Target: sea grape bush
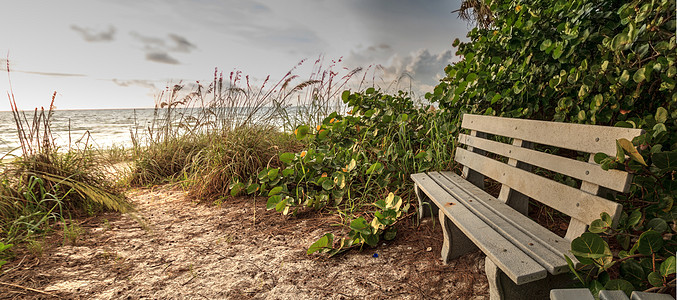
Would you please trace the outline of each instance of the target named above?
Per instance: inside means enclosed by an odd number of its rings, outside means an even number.
[[[445,68],[446,77],[426,97],[454,116],[466,112],[471,113],[600,125],[641,128],[647,132],[631,141],[618,141],[618,153],[615,157],[599,154],[594,158],[604,169],[619,168],[635,173],[630,193],[616,196],[616,200],[624,205],[623,216],[615,230],[607,216],[603,216],[590,227],[590,231],[574,241],[571,252],[584,264],[577,274],[586,274],[582,269],[594,267],[596,271],[578,278],[594,291],[604,288],[610,289],[663,291],[674,289],[674,254],[676,250],[675,223],[677,208],[673,205],[677,189],[676,173],[677,151],[677,95],[675,83],[677,53],[675,37],[675,1],[665,0],[641,1],[544,0],[526,1],[486,0],[493,15],[493,23],[485,28],[475,28],[468,35],[470,42],[460,43],[457,39],[453,44],[462,60]],[[582,244],[595,246],[583,248]]]
[[[307,141],[309,148],[297,153],[282,153],[279,160],[285,165],[281,168],[267,168],[259,173],[258,182],[236,185],[236,192],[260,193],[268,196],[267,209],[274,209],[285,214],[293,213],[304,207],[320,208],[345,204],[351,211],[372,199],[390,193],[411,193],[411,184],[408,179],[409,174],[432,169],[440,169],[448,167],[451,161],[451,134],[448,122],[442,121],[446,116],[425,108],[417,108],[411,99],[401,92],[397,95],[386,95],[370,87],[363,93],[344,92],[341,96],[349,111],[346,115],[330,114],[321,124],[314,128],[304,125],[298,127],[294,133],[298,139]]]
[[[397,231],[392,227],[408,208],[410,204],[402,204],[402,198],[394,194],[411,196],[412,185],[409,179],[409,174],[429,170],[448,169],[451,165],[454,129],[446,114],[429,107],[416,107],[406,93],[400,92],[396,95],[386,95],[372,87],[363,92],[352,93],[348,91],[343,92],[342,100],[348,107],[348,111],[344,116],[335,112],[326,117],[321,124],[313,128],[307,125],[299,126],[294,132],[296,138],[307,142],[308,148],[296,153],[283,153],[278,156],[284,167],[263,169],[258,175],[258,180],[247,184],[236,183],[230,188],[233,196],[244,192],[268,196],[267,209],[273,209],[284,214],[294,214],[304,208],[319,209],[330,207],[339,210],[344,217],[351,232],[334,247],[334,234],[327,233],[309,248],[308,253],[325,252],[331,256],[356,246],[374,246],[382,238],[388,240],[395,237]],[[372,223],[367,223],[361,207],[387,195],[386,200],[378,200],[373,204],[381,210],[373,212]]]
[[[311,254],[316,252],[325,253],[331,256],[344,252],[352,247],[368,245],[374,247],[377,245],[380,239],[391,240],[395,238],[397,232],[396,227],[393,226],[402,215],[407,212],[409,208],[409,204],[404,204],[400,197],[390,193],[386,198],[378,201],[372,204],[380,210],[374,212],[372,221],[368,222],[363,217],[359,217],[351,221],[349,226],[350,230],[347,237],[343,238],[334,245],[334,235],[331,233],[327,233],[309,247],[306,254]]]

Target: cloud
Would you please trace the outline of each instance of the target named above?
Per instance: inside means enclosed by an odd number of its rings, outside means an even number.
[[[176,34],[169,34],[170,39],[175,43],[175,46],[170,49],[172,50],[181,52],[185,52],[187,53],[197,48],[195,45],[190,42],[184,37],[180,36]]]
[[[115,27],[109,25],[108,29],[104,31],[97,31],[91,28],[86,28],[75,25],[71,25],[71,29],[79,33],[84,40],[88,42],[93,42],[110,41],[114,40],[114,38],[116,31]]]
[[[395,74],[406,74],[410,75],[423,84],[428,85],[435,85],[442,77],[444,67],[451,63],[454,56],[451,50],[449,50],[436,54],[431,54],[428,49],[421,49],[403,57],[396,55],[392,57],[390,66],[386,67],[386,71]]]
[[[394,85],[396,88],[408,90],[411,83],[411,90],[417,95],[421,95],[431,91],[434,87],[444,75],[444,67],[453,62],[454,56],[451,50],[443,51],[439,53],[433,53],[428,49],[422,49],[403,55],[394,52],[392,47],[386,44],[382,44],[366,47],[362,47],[352,51],[345,59],[346,64],[351,67],[366,67],[367,64],[376,63],[378,68],[382,73],[380,77],[385,85]],[[405,83],[406,87],[400,84]]]
[[[143,35],[136,32],[130,32],[130,35],[135,38],[143,44],[143,48],[146,53],[146,59],[155,62],[171,64],[179,64],[180,62],[175,58],[169,55],[170,52],[178,52],[189,53],[195,49],[198,49],[196,45],[192,43],[186,38],[177,34],[172,33],[168,35],[168,39]]]
[[[32,74],[44,76],[63,77],[84,77],[87,75],[74,73],[69,73],[49,72],[35,71],[17,70],[10,66],[10,72],[15,72],[28,74]],[[7,71],[7,60],[5,59],[0,59],[0,71]]]
[[[147,36],[142,35],[136,32],[131,32],[130,35],[138,40],[144,44],[144,48],[147,49],[164,48],[166,43],[165,42],[162,38],[153,37]]]
[[[147,52],[146,55],[146,59],[150,61],[161,63],[170,64],[179,64],[180,62],[176,59],[172,57],[167,53],[165,52],[153,51],[151,52]]]
[[[146,80],[141,80],[137,79],[133,80],[128,80],[112,79],[113,82],[119,86],[126,87],[134,86],[138,86],[152,89],[156,89],[157,88],[153,82],[154,81]]]

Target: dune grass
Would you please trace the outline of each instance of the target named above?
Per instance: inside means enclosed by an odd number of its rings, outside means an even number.
[[[210,86],[195,85],[192,91],[184,91],[184,86],[178,85],[168,89],[158,98],[153,121],[145,136],[135,136],[134,141],[146,141],[135,146],[132,170],[129,180],[129,184],[141,186],[166,183],[179,183],[196,199],[207,201],[221,201],[228,196],[230,187],[239,182],[251,183],[262,168],[280,166],[279,153],[296,152],[305,146],[304,142],[297,140],[291,132],[297,125],[306,122],[319,122],[330,112],[341,105],[338,95],[350,79],[361,70],[355,69],[340,77],[333,69],[334,65],[323,67],[322,60],[318,59],[309,78],[303,81],[291,70],[276,83],[267,78],[256,88],[250,82],[250,78],[234,71],[227,78],[216,72]]]
[[[59,223],[63,224],[75,217],[83,215],[93,215],[99,212],[111,210],[125,212],[130,210],[131,206],[123,195],[121,189],[115,185],[98,156],[89,147],[61,149],[54,141],[51,130],[51,118],[53,114],[54,96],[48,109],[35,109],[31,115],[19,110],[11,92],[10,101],[20,143],[21,155],[3,159],[0,170],[0,241],[6,244],[22,243],[51,230],[53,225]]]

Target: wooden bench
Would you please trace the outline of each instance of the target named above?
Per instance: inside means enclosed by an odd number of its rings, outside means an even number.
[[[444,234],[444,242],[441,255],[445,263],[452,259],[479,248],[486,254],[485,269],[489,282],[491,299],[547,299],[551,288],[565,287],[572,282],[564,256],[566,254],[577,262],[570,253],[570,242],[586,231],[588,225],[603,212],[609,213],[616,224],[623,206],[602,197],[605,193],[627,192],[631,182],[631,174],[616,170],[605,171],[592,160],[595,153],[616,154],[616,140],[622,138],[630,140],[641,134],[642,130],[634,129],[484,116],[464,114],[461,127],[469,132],[458,136],[455,159],[463,168],[463,177],[451,172],[430,172],[411,175],[419,201],[419,218],[436,207]],[[542,203],[571,217],[565,237],[559,236],[527,217],[529,198]],[[535,150],[535,145],[552,146],[592,154],[587,162]],[[580,180],[580,188],[574,188],[531,172],[554,172]],[[499,196],[495,198],[483,190],[485,175],[501,184]]]

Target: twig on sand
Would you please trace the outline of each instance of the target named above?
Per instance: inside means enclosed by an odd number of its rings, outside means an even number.
[[[0,284],[13,287],[22,289],[50,296],[57,298],[62,298],[57,295],[44,291],[39,290],[27,287],[5,282],[0,282]]]

